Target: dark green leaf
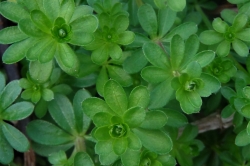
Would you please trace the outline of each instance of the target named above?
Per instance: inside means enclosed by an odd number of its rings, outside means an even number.
[[[9,164],[14,158],[14,153],[13,149],[9,143],[6,139],[2,131],[2,127],[1,126],[3,125],[2,121],[0,125],[0,143],[1,147],[0,150],[0,163],[5,164]]]
[[[160,9],[159,8],[158,15],[158,24],[159,30],[158,35],[161,37],[163,37],[170,29],[174,23],[176,16],[176,12],[173,11],[168,7]]]
[[[8,27],[1,30],[0,33],[0,43],[5,44],[9,44],[13,43],[26,39],[28,36],[22,32],[21,32],[17,26],[11,26],[13,27]]]
[[[133,107],[127,110],[124,114],[123,119],[125,123],[127,123],[130,128],[134,128],[139,126],[144,120],[146,115],[145,110],[141,107],[135,106],[137,107]]]
[[[49,34],[51,33],[52,23],[49,19],[42,11],[38,10],[33,10],[31,13],[31,18],[35,25],[41,30]]]
[[[74,158],[74,166],[82,166],[83,162],[86,166],[95,166],[92,160],[89,155],[85,152],[80,152],[76,154]]]
[[[150,111],[146,113],[146,116],[144,120],[141,124],[140,127],[146,129],[159,129],[163,127],[167,122],[168,120],[168,116],[167,118],[166,114],[161,111]]]
[[[128,101],[129,105],[128,108],[134,107],[137,106],[144,108],[147,108],[148,104],[149,104],[150,98],[149,92],[146,87],[142,86],[138,86],[134,88],[131,92],[129,96],[129,103]]]
[[[242,131],[236,136],[235,143],[237,146],[245,146],[249,144],[250,142],[250,135],[247,134],[247,130],[244,130]]]

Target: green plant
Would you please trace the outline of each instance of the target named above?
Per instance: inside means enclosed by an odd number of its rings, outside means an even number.
[[[228,0],[237,10],[225,9],[213,19],[211,15],[220,3],[214,0],[56,0],[2,0],[0,4],[0,14],[12,22],[10,26],[0,30],[0,44],[11,44],[3,54],[0,76],[0,165],[19,165],[20,153],[25,153],[23,161],[32,158],[31,162],[24,165],[87,166],[99,166],[103,165],[114,166],[201,166],[206,165],[221,166],[250,166],[250,63],[249,52],[250,30],[249,26],[250,14],[250,0]],[[15,70],[20,76],[20,80],[8,80],[8,69],[4,70],[3,65],[18,63],[21,70],[14,66]],[[29,122],[23,124],[23,119]],[[6,86],[6,78],[9,82]],[[35,155],[37,160],[31,157]]]

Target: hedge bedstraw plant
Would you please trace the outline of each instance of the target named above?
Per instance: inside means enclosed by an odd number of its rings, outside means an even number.
[[[250,38],[250,0],[230,0],[226,2],[236,9],[224,9],[217,15],[211,15],[221,3],[214,0],[0,0],[0,14],[12,23],[11,25],[0,30],[0,43],[10,45],[2,56],[3,65],[18,63],[20,79],[10,81],[2,66],[0,74],[0,165],[17,166],[21,153],[25,153],[23,162],[27,160],[27,156],[33,153],[33,162],[24,165],[87,166],[196,166],[210,165],[217,166],[250,166],[250,60],[249,56]],[[20,129],[24,119],[29,122],[24,126],[25,131]]]

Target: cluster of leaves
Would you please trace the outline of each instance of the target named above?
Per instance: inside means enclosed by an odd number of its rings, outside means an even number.
[[[16,24],[0,31],[0,44],[12,44],[3,54],[2,59],[4,63],[11,64],[19,62],[22,64],[21,79],[11,82],[5,86],[5,76],[0,72],[0,163],[8,164],[14,161],[14,149],[20,152],[25,152],[31,147],[38,156],[48,157],[45,164],[60,166],[84,165],[91,166],[98,165],[119,166],[173,166],[177,163],[183,166],[201,166],[205,164],[238,166],[249,164],[250,124],[250,60],[249,56],[250,36],[249,20],[250,16],[250,0],[228,0],[233,4],[237,4],[238,12],[226,9],[221,12],[221,16],[210,22],[202,9],[213,10],[217,5],[215,1],[197,0],[79,0],[8,0],[0,3],[0,14]],[[199,133],[198,127],[189,123],[219,110],[222,118],[233,118],[234,127],[221,134],[224,140],[218,141],[220,137],[213,133],[214,142],[209,141],[208,135]],[[32,120],[26,125],[27,137],[14,127],[14,122],[28,117]],[[233,151],[238,151],[237,155],[233,155]],[[193,115],[199,112],[201,116]]]

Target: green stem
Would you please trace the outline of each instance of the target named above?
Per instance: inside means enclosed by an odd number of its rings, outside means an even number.
[[[195,9],[201,14],[203,22],[204,22],[208,29],[212,30],[213,28],[211,23],[207,16],[203,11],[197,2],[195,5]]]
[[[71,155],[71,156],[75,156],[78,152],[85,152],[86,151],[86,147],[84,138],[82,137],[77,137],[75,141],[75,146],[74,150]]]

